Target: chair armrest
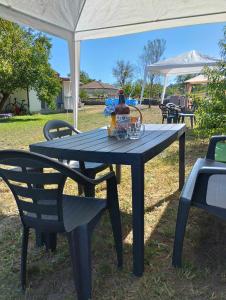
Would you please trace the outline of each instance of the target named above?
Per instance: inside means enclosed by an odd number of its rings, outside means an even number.
[[[222,136],[213,136],[210,140],[207,153],[206,158],[209,159],[215,160],[215,154],[216,144],[221,141],[226,141],[226,136],[220,135]]]
[[[186,201],[190,202],[192,198],[195,186],[199,173],[200,169],[205,165],[206,161],[207,160],[199,158],[194,165],[189,175],[183,188],[181,193],[180,198],[183,198],[185,202]]]
[[[203,167],[199,170],[199,174],[225,174],[226,176],[226,165],[225,168],[221,167]]]
[[[104,175],[99,177],[100,178],[94,179],[90,178],[78,171],[70,168],[64,165],[65,172],[64,170],[64,172],[66,176],[67,176],[76,182],[82,185],[90,184],[95,186],[96,185],[108,180],[114,177],[115,175],[114,171],[110,171],[110,172]]]
[[[78,134],[83,132],[73,127],[73,131]]]
[[[99,177],[100,178],[94,179],[92,179],[93,183],[92,184],[96,185],[108,180],[114,177],[115,176],[115,172],[114,171],[110,171],[110,172],[104,175]]]
[[[57,161],[51,158],[46,158],[45,156],[38,154],[35,155],[39,155],[42,159],[43,160],[47,160],[48,165],[51,161],[51,167],[54,168],[60,172],[63,173],[64,176],[70,178],[77,183],[83,185],[89,184],[94,185],[96,185],[104,181],[106,181],[114,177],[115,175],[114,171],[110,171],[110,172],[96,179],[93,179],[88,177],[81,172],[77,170],[73,169],[59,161]]]

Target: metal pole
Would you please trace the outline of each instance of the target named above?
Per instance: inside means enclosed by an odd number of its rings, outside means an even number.
[[[140,106],[142,103],[144,92],[145,87],[146,83],[147,75],[148,71],[147,67],[145,67],[144,76],[142,87],[140,99]]]
[[[166,90],[167,82],[167,78],[168,80],[167,75],[165,75],[164,80],[163,90],[161,96],[161,104],[163,104],[164,99]]]
[[[77,128],[78,126],[78,110],[79,96],[79,92],[80,72],[80,41],[75,41],[73,38],[73,40],[69,42],[70,60],[71,80],[71,87],[73,106],[73,117],[74,127]]]

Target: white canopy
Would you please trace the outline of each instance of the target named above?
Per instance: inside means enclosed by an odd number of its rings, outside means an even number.
[[[70,51],[72,94],[74,100],[74,113],[75,125],[77,125],[77,106],[79,95],[80,40],[101,38],[165,28],[215,22],[222,22],[226,21],[226,0],[188,0],[184,1],[178,0],[81,0],[0,0],[0,17],[16,22],[30,26],[37,29],[60,37],[68,40]]]
[[[173,75],[178,75],[191,74],[200,73],[202,70],[204,66],[214,66],[219,60],[200,53],[194,50],[190,51],[182,54],[156,63],[151,65],[147,66],[147,71],[152,73],[154,74],[158,74],[166,76]]]
[[[141,98],[142,100],[147,74],[149,73],[163,75],[164,77],[164,83],[163,90],[161,98],[161,103],[163,103],[167,82],[168,77],[170,76],[190,74],[200,73],[205,66],[215,66],[219,60],[206,55],[200,53],[194,50],[187,52],[182,54],[175,57],[170,58],[154,64],[147,66],[145,72],[145,76],[143,85],[142,90]]]

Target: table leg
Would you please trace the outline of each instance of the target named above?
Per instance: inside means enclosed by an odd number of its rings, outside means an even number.
[[[193,116],[190,116],[191,129],[192,127],[192,130],[194,126],[193,125]]]
[[[133,220],[133,271],[134,275],[138,276],[142,276],[144,269],[144,163],[140,162],[136,162],[131,166],[132,176],[132,198]]]
[[[121,182],[121,165],[116,165],[116,174],[117,184],[120,184]]]
[[[180,136],[179,141],[179,190],[182,190],[185,180],[185,133],[184,133]]]

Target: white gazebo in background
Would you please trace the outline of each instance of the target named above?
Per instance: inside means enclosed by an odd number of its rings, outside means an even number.
[[[219,60],[200,53],[194,50],[187,52],[182,54],[147,66],[145,72],[142,89],[141,96],[141,102],[142,100],[148,72],[149,73],[156,74],[160,75],[164,77],[163,91],[161,97],[161,103],[163,103],[167,84],[169,76],[173,76],[191,74],[196,74],[201,72],[205,66],[215,66],[219,61]]]
[[[226,21],[226,0],[188,0],[184,1],[180,0],[80,0],[0,0],[0,17],[32,27],[67,40],[69,45],[72,89],[72,97],[74,105],[74,124],[77,128],[77,109],[79,98],[80,51],[80,41],[84,40],[111,37],[121,35],[173,27]]]

